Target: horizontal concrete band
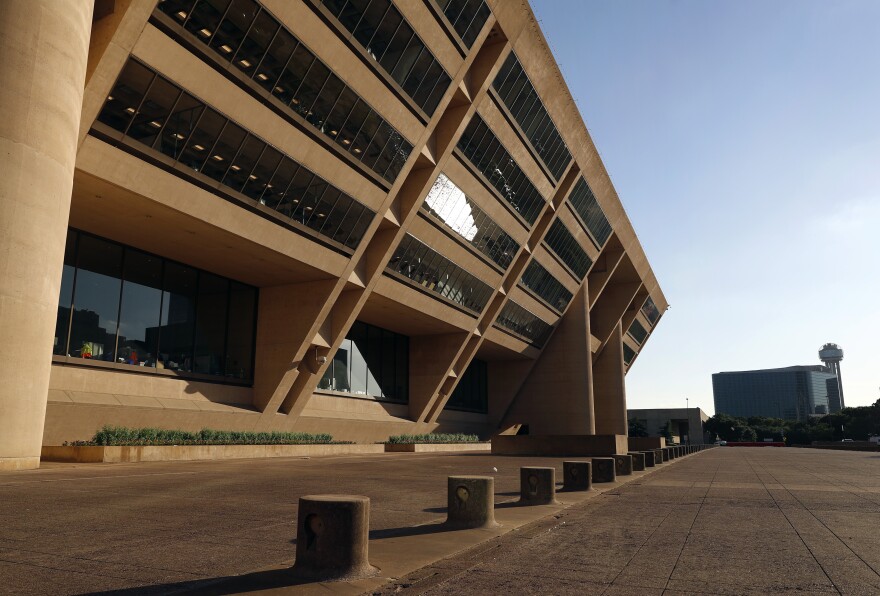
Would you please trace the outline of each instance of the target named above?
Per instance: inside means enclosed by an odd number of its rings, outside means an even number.
[[[451,444],[424,444],[403,443],[399,444],[385,444],[385,452],[431,453],[438,452],[457,452],[480,451],[491,451],[491,443],[473,443]]]
[[[307,456],[366,454],[384,453],[384,446],[380,444],[351,444],[347,445],[214,445],[192,446],[46,446],[42,447],[42,459],[46,461],[89,463],[118,463],[141,462],[215,460]]]

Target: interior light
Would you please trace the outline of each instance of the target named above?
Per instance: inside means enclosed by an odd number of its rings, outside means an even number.
[[[303,209],[306,211],[311,211],[313,208],[311,206],[307,206]]]
[[[255,76],[261,80],[265,81],[269,78],[263,73],[259,73]]]
[[[125,109],[126,112],[131,114],[135,113],[135,108],[131,107],[129,107]]]
[[[273,185],[271,184],[267,184],[266,187],[269,188],[273,188]]]
[[[248,68],[252,65],[251,64],[248,60],[244,59],[242,59],[239,61],[239,65],[240,64],[246,68]]]
[[[187,13],[186,12],[181,10],[176,13],[176,16],[182,20],[186,18],[187,17]]]
[[[324,213],[318,213],[315,215],[319,218],[321,218],[325,217],[325,215]]]
[[[332,130],[331,129],[330,134],[334,136],[338,134],[338,131],[336,130]]]
[[[177,139],[179,140],[183,140],[185,137],[185,136],[179,133],[174,133],[172,136]]]
[[[195,149],[198,151],[202,151],[206,148],[205,147],[199,144],[194,144],[193,147]]]
[[[353,149],[354,153],[359,154],[361,153],[361,149],[357,148],[355,148]]]
[[[257,176],[252,174],[247,177],[251,180],[256,180],[257,178]]]
[[[229,53],[233,50],[232,49],[229,45],[223,44],[225,45],[221,45],[219,49],[223,51],[225,53]]]
[[[294,105],[298,105],[300,103],[298,99],[296,98],[295,97],[292,101],[292,102]]]
[[[347,145],[351,143],[350,142],[348,139],[344,139],[343,138],[342,143]]]
[[[162,124],[158,121],[155,120],[148,123],[152,126],[156,128],[161,128]]]
[[[115,98],[111,95],[108,95],[107,100],[109,101],[111,101]]]
[[[216,154],[212,156],[213,159],[217,161],[222,161],[225,159],[221,156]]]
[[[283,93],[285,90],[284,88],[280,86],[276,86],[274,90],[279,93]]]
[[[241,168],[238,166],[234,164],[230,166],[232,170],[237,171],[239,171]]]
[[[210,37],[212,33],[211,31],[206,28],[202,28],[199,32],[202,36],[206,37]]]

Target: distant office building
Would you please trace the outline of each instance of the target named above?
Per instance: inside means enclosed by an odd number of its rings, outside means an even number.
[[[641,423],[647,431],[649,436],[657,437],[662,435],[661,429],[665,428],[667,423],[671,423],[671,430],[674,440],[683,444],[701,444],[705,443],[703,424],[708,420],[709,416],[699,408],[627,409],[627,420],[635,420]]]
[[[749,371],[725,372],[712,374],[715,411],[739,417],[759,416],[788,419],[806,420],[810,416],[832,413],[841,409],[836,376],[826,367],[819,365],[811,365]]]

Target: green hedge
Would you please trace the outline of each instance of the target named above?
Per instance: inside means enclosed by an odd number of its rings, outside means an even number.
[[[387,442],[391,444],[430,443],[436,443],[440,444],[451,443],[475,443],[481,441],[477,435],[456,433],[454,434],[432,433],[428,434],[406,435],[408,434],[390,436]]]
[[[325,433],[319,434],[284,432],[227,431],[206,429],[196,432],[150,428],[133,428],[105,426],[88,441],[65,442],[65,445],[84,446],[156,446],[179,445],[287,445],[310,444],[339,444],[344,442],[333,441],[331,435]]]

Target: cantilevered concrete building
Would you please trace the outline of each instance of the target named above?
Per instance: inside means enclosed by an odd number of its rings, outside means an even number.
[[[340,440],[375,441],[400,432],[463,431],[489,436],[527,426],[531,434],[619,434],[627,432],[624,376],[668,305],[527,2],[502,0],[9,0],[0,4],[0,155],[0,380],[0,468],[37,466],[41,446],[88,437],[102,425],[328,432]]]

